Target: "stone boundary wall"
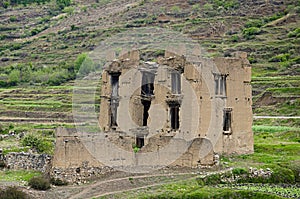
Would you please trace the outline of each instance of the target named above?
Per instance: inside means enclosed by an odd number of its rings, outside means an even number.
[[[98,178],[106,174],[107,174],[111,173],[115,171],[113,168],[109,167],[76,167],[78,168],[73,167],[75,168],[52,168],[50,175],[52,178],[61,180],[69,183],[72,184],[76,183],[77,184],[86,183],[90,180]]]
[[[49,172],[50,168],[51,168],[52,156],[45,154],[35,154],[20,152],[22,153],[11,152],[13,153],[9,153],[6,155],[1,155],[6,167],[10,169],[18,169],[33,170],[43,172]]]

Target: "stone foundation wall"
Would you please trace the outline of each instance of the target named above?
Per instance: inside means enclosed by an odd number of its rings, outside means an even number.
[[[51,164],[52,156],[44,154],[40,154],[22,153],[24,152],[18,153],[13,152],[6,155],[2,156],[3,159],[6,167],[10,169],[17,169],[34,170],[43,172],[47,172],[51,168]]]
[[[78,184],[85,183],[89,180],[95,179],[100,177],[106,174],[111,173],[115,170],[114,169],[109,167],[76,167],[72,168],[52,168],[51,173],[50,172],[51,177],[65,181],[69,183],[70,184],[74,184],[74,183]]]

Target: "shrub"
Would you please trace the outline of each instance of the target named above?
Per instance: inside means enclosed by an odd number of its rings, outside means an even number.
[[[82,76],[89,74],[91,72],[95,71],[95,66],[93,61],[90,57],[86,56],[81,65],[78,72],[79,72],[79,75]],[[78,67],[77,65],[76,67]]]
[[[52,182],[50,183],[56,186],[63,186],[68,185],[68,182],[57,178],[51,178],[50,182]]]
[[[47,190],[51,188],[50,183],[50,182],[47,178],[39,176],[40,177],[34,177],[29,180],[29,183],[28,183],[31,188],[38,190]]]
[[[8,81],[9,85],[14,86],[18,84],[20,77],[20,71],[18,70],[12,70],[8,76]]]
[[[270,58],[269,62],[284,62],[289,60],[290,56],[290,54],[288,53],[284,54],[281,54],[274,56],[271,58]]]
[[[178,6],[175,6],[171,7],[171,12],[174,14],[179,14],[181,12],[181,8]]]
[[[300,37],[300,28],[296,28],[296,29],[288,33],[288,37]]]
[[[273,172],[269,181],[271,183],[295,183],[295,177],[293,171],[290,169],[285,168],[281,167],[279,168],[278,168]]]
[[[212,11],[213,9],[213,4],[206,3],[203,7],[204,10],[207,11]]]
[[[68,14],[71,15],[73,14],[75,9],[72,7],[65,7],[63,10],[63,12]]]
[[[252,20],[251,20],[247,22],[246,22],[245,26],[246,28],[255,27],[259,28],[263,26],[263,24],[262,20],[256,19]]]
[[[201,186],[205,185],[203,184],[208,185],[215,185],[220,184],[222,183],[221,179],[221,175],[219,174],[214,174],[207,176],[203,178],[199,178],[197,179],[197,183]]]
[[[235,168],[232,170],[232,174],[235,175],[241,175],[249,173],[248,172],[248,170],[244,168]]]
[[[63,8],[71,5],[71,0],[56,0],[56,2],[57,6],[61,9],[63,9]]]
[[[200,4],[196,4],[192,6],[193,13],[194,12],[199,12],[200,10]]]
[[[29,199],[29,197],[25,192],[21,191],[16,187],[9,187],[3,190],[0,189],[0,199]]]
[[[3,161],[5,160],[0,160],[0,168],[5,168],[6,166],[5,162]]]
[[[52,151],[53,145],[50,141],[44,140],[44,139],[34,135],[30,134],[24,137],[21,142],[24,147],[27,146],[31,147],[33,149],[37,150],[38,153],[51,153]]]
[[[231,37],[231,41],[234,42],[238,42],[239,40],[239,39],[238,35],[234,35]]]
[[[11,4],[10,3],[9,1],[4,1],[2,4],[3,8],[9,8],[7,7]]]
[[[15,22],[17,19],[17,17],[15,16],[10,16],[10,20],[11,22]]]
[[[251,28],[247,28],[243,29],[242,33],[244,38],[247,39],[253,39],[255,36],[256,35],[260,34],[261,32],[260,28],[254,27],[249,27]]]

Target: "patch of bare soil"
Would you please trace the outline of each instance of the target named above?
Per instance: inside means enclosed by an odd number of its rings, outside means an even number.
[[[275,105],[279,103],[283,103],[287,101],[288,100],[292,100],[297,98],[289,97],[274,97],[271,92],[266,92],[255,102],[255,106],[268,106]]]

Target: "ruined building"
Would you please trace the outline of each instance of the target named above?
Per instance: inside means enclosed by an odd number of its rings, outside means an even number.
[[[90,167],[99,167],[107,165],[97,158],[97,148],[111,143],[131,155],[124,157],[121,152],[107,151],[110,161],[119,161],[118,166],[124,166],[133,164],[150,165],[156,164],[195,167],[203,165],[213,165],[215,161],[215,154],[244,154],[253,152],[252,114],[251,77],[251,68],[246,53],[238,52],[232,57],[208,59],[201,60],[197,63],[188,60],[183,56],[166,52],[164,57],[159,57],[153,62],[142,61],[138,51],[133,51],[119,57],[104,68],[102,75],[100,113],[99,122],[101,129],[105,136],[105,140],[92,145],[90,141],[82,144],[80,139],[73,134],[62,129],[58,131],[57,136],[56,153],[53,164],[54,168],[72,168],[81,167],[84,163]],[[97,135],[93,134],[88,137],[94,141]],[[142,154],[146,154],[147,158],[143,159]]]

